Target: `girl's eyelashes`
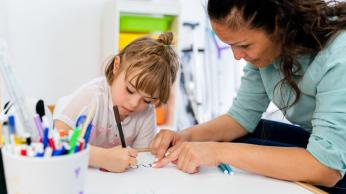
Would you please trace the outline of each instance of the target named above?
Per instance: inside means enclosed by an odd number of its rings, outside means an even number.
[[[126,87],[127,92],[130,94],[134,94],[136,92],[129,89],[131,88],[128,87]],[[153,102],[151,100],[147,100],[143,99],[143,100],[146,104],[150,104]]]
[[[134,94],[134,91],[131,91],[127,86],[126,89],[129,94]]]

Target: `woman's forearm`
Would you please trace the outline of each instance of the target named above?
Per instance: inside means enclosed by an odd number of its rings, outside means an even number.
[[[306,150],[302,148],[294,148],[265,146],[237,143],[219,143],[219,158],[221,158],[220,162],[229,163],[235,167],[266,176],[291,181],[301,181],[319,185],[329,186],[333,186],[341,177],[339,172],[324,165],[315,158]]]
[[[243,127],[231,117],[227,115],[223,115],[205,123],[194,126],[190,128],[188,128],[182,131],[182,134],[187,137],[186,138],[187,140],[192,141],[230,141],[239,137],[243,136],[248,133],[247,132]]]

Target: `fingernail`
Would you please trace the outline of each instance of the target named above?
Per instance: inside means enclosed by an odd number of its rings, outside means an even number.
[[[165,154],[165,157],[167,157],[170,153],[168,150]]]
[[[154,162],[156,162],[160,159],[156,158],[155,157]]]

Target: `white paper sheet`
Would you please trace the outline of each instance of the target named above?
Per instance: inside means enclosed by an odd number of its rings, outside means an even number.
[[[178,170],[173,163],[160,169],[144,167],[140,167],[136,169],[130,169],[124,173],[112,173],[99,171],[98,169],[89,169],[87,176],[86,187],[86,194],[172,194],[179,194],[184,193],[193,194],[216,193],[216,194],[245,193],[286,194],[306,194],[310,192],[294,183],[269,178],[249,173],[236,169],[234,175],[225,175],[217,168],[209,168],[205,167],[201,168],[199,173],[193,174],[187,174]],[[148,164],[153,162],[154,158],[150,153],[139,153],[138,160],[140,164]]]

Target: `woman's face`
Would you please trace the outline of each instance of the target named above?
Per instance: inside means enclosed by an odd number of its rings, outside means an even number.
[[[279,55],[280,51],[280,45],[276,42],[274,37],[269,36],[266,32],[261,30],[251,29],[247,27],[242,27],[236,30],[230,29],[227,25],[223,24],[213,21],[211,21],[212,28],[221,40],[225,43],[231,46],[232,51],[235,59],[238,60],[243,59],[248,62],[259,68],[265,67],[272,63]]]

